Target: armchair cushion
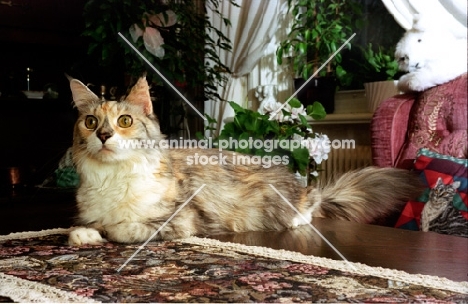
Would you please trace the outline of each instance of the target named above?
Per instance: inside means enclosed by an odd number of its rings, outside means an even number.
[[[391,98],[383,102],[376,112],[371,123],[372,143],[372,149],[374,165],[385,167],[411,168],[416,156],[417,151],[421,148],[428,148],[435,152],[460,158],[467,158],[467,75],[466,73],[449,82],[429,89],[419,93],[400,95]]]
[[[435,152],[459,158],[467,158],[467,73],[449,82],[449,83],[431,88],[419,94],[411,110],[408,127],[407,138],[396,160],[396,166],[402,168],[411,168],[417,153],[420,148],[427,148]]]
[[[444,184],[450,184],[456,181],[460,183],[455,195],[452,200],[440,216],[441,222],[437,231],[435,232],[468,237],[468,159],[457,159],[457,158],[432,152],[427,149],[420,149],[414,165],[414,169],[419,175],[426,188],[422,195],[414,201],[409,201],[405,206],[395,226],[400,228],[419,231],[422,211],[429,198],[430,189],[436,185],[438,178],[441,178]]]
[[[381,167],[394,167],[397,157],[406,138],[410,110],[413,105],[415,98],[414,94],[405,94],[403,95],[397,95],[384,101],[375,111],[371,123],[372,156],[374,165]]]

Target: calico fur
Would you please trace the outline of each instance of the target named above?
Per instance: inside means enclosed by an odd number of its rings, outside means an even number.
[[[70,233],[69,240],[70,245],[99,244],[106,239],[117,242],[130,243],[145,241],[160,229],[154,239],[171,239],[192,236],[233,232],[290,229],[311,222],[313,216],[343,219],[366,223],[401,207],[404,202],[420,193],[418,178],[405,170],[371,167],[355,172],[350,172],[327,184],[316,187],[303,188],[286,166],[282,165],[265,168],[261,165],[233,164],[234,152],[213,149],[165,149],[162,144],[165,139],[160,131],[158,121],[153,112],[146,78],[140,78],[127,97],[120,101],[102,101],[77,79],[71,79],[70,84],[79,117],[74,128],[73,159],[80,177],[80,183],[76,197],[79,212],[77,223],[81,226]],[[187,159],[195,154],[224,157],[224,164],[203,165],[188,164]],[[152,139],[156,144],[151,148],[124,148],[119,145],[119,140]],[[118,123],[123,116],[132,120],[131,127],[123,127]],[[272,186],[299,211],[300,215],[276,193]],[[187,200],[198,191],[192,199]],[[179,208],[187,202],[186,207]],[[176,215],[168,222],[177,210]],[[97,124],[92,124],[94,118]]]

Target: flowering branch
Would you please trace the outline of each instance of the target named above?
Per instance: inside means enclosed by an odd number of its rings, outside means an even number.
[[[172,10],[168,10],[163,13],[149,15],[147,12],[142,20],[144,26],[143,30],[138,24],[134,24],[129,28],[129,32],[131,36],[134,43],[142,36],[146,50],[155,56],[161,59],[164,57],[165,52],[162,46],[164,44],[164,40],[160,32],[156,27],[169,27],[175,25],[177,22],[177,16]]]
[[[311,126],[307,121],[307,117],[311,117],[314,119],[322,119],[326,115],[323,106],[317,102],[305,108],[297,99],[293,98],[282,110],[271,119],[270,118],[282,104],[278,102],[270,104],[264,108],[265,114],[243,108],[233,102],[230,103],[236,113],[233,121],[226,124],[217,140],[228,140],[232,139],[243,140],[260,140],[264,141],[271,140],[283,141],[287,142],[296,141],[297,145],[281,146],[277,147],[273,150],[269,149],[250,147],[228,147],[228,149],[241,153],[259,156],[287,156],[289,160],[289,167],[294,172],[298,172],[304,176],[310,167],[315,168],[315,165],[320,165],[322,161],[327,159],[330,151],[330,141],[326,135],[322,134],[314,133]],[[316,177],[318,174],[315,170],[311,174]],[[310,166],[312,161],[314,166]]]

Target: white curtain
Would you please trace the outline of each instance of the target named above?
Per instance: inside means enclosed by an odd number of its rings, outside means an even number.
[[[451,29],[453,33],[460,37],[466,38],[467,34],[467,0],[382,0],[389,12],[393,15],[395,19],[404,29],[408,29],[412,27],[413,14],[417,13],[421,13],[434,15],[435,21],[443,21],[444,26],[446,26]]]
[[[232,72],[225,86],[218,88],[218,93],[224,100],[233,101],[245,107],[253,105],[249,100],[249,94],[260,81],[261,77],[255,77],[254,82],[249,75],[254,69],[263,69],[258,66],[261,58],[268,55],[273,56],[276,50],[277,29],[281,26],[280,20],[287,9],[285,0],[237,0],[238,7],[231,5],[229,1],[221,1],[218,9],[222,15],[230,20],[232,27],[227,27],[217,14],[213,13],[208,3],[207,12],[213,26],[217,27],[230,39],[232,46],[232,52],[227,52],[219,49],[219,55],[222,61]],[[224,119],[235,114],[227,102],[208,100],[205,103],[205,112],[218,121],[218,130],[209,136],[218,135],[224,124]],[[275,73],[275,63],[271,62],[271,72]]]

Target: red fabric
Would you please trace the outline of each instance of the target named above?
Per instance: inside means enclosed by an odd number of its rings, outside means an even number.
[[[394,163],[405,140],[410,110],[414,102],[415,98],[415,94],[405,94],[403,95],[397,95],[383,102],[374,113],[371,123],[371,138],[372,156],[374,165],[381,167],[392,167],[396,164]]]
[[[418,153],[414,166],[414,170],[420,177],[426,188],[423,194],[415,200],[407,202],[395,226],[395,227],[413,230],[419,230],[421,214],[425,203],[427,202],[430,189],[436,185],[438,178],[441,178],[444,184],[450,184],[457,180],[461,184],[457,189],[457,193],[454,197],[453,202],[453,206],[459,211],[462,216],[468,220],[468,173],[466,160],[451,158],[422,148]]]
[[[445,84],[431,88],[418,94],[397,95],[383,102],[375,113],[371,125],[373,162],[375,166],[386,167],[410,168],[416,156],[417,151],[421,148],[426,148],[439,153],[460,158],[467,158],[467,111],[467,73]]]
[[[414,201],[410,201],[406,203],[406,204],[395,226],[396,227],[402,227],[413,220],[417,221],[416,222],[416,227],[420,227],[420,220],[421,216],[425,203],[423,202]]]

